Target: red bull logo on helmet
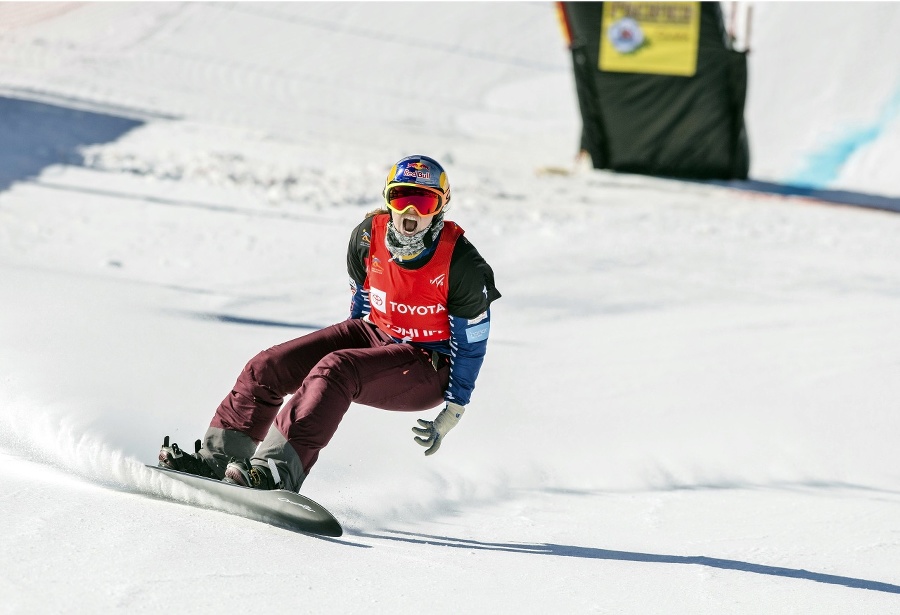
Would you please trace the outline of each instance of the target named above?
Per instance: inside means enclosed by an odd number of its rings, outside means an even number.
[[[387,188],[392,184],[402,184],[417,185],[439,190],[443,193],[445,201],[449,201],[449,186],[446,174],[439,163],[425,156],[411,156],[401,160],[392,167],[385,182],[385,197]]]
[[[403,171],[403,176],[407,178],[411,178],[427,180],[431,179],[431,169],[428,164],[420,162],[412,162],[407,164]]]

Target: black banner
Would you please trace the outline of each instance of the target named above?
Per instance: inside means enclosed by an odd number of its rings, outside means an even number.
[[[603,24],[603,2],[563,2],[562,6],[571,30],[571,48],[578,101],[583,121],[582,148],[590,154],[595,168],[650,175],[697,179],[746,179],[749,169],[749,150],[743,116],[747,84],[747,62],[745,53],[732,50],[725,31],[719,2],[700,2],[700,24],[695,73],[690,76],[600,70],[601,33],[614,24]],[[639,19],[626,24],[639,31]]]

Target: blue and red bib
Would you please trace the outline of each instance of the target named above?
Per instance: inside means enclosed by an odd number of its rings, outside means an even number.
[[[371,309],[369,319],[381,329],[393,337],[413,342],[435,342],[450,339],[450,329],[447,309],[450,263],[455,243],[465,231],[452,221],[445,221],[435,252],[425,265],[417,269],[405,269],[392,260],[385,243],[385,235],[391,214],[380,214],[373,217],[371,242],[364,288],[368,290]]]

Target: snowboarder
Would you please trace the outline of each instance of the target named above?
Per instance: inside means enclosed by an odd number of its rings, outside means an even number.
[[[383,193],[386,206],[370,213],[352,232],[346,258],[352,294],[349,319],[261,352],[246,365],[233,388],[218,407],[202,442],[198,439],[194,455],[166,442],[159,453],[159,465],[248,487],[298,491],[352,402],[390,410],[421,411],[445,404],[433,421],[418,419],[414,438],[429,455],[437,452],[448,432],[458,424],[470,399],[485,354],[491,319],[490,304],[499,297],[491,268],[454,222],[443,219],[451,194],[444,168],[431,157],[416,155],[403,158],[394,165],[386,177]]]

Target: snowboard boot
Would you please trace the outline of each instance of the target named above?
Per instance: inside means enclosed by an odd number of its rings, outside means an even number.
[[[201,440],[195,441],[195,454],[187,454],[175,443],[170,444],[170,439],[167,435],[159,452],[158,463],[158,467],[166,468],[217,480],[218,478],[211,467],[198,455],[201,447]]]
[[[272,490],[282,488],[280,477],[274,464],[252,463],[250,459],[244,458],[232,458],[226,468],[224,482],[255,489]]]

